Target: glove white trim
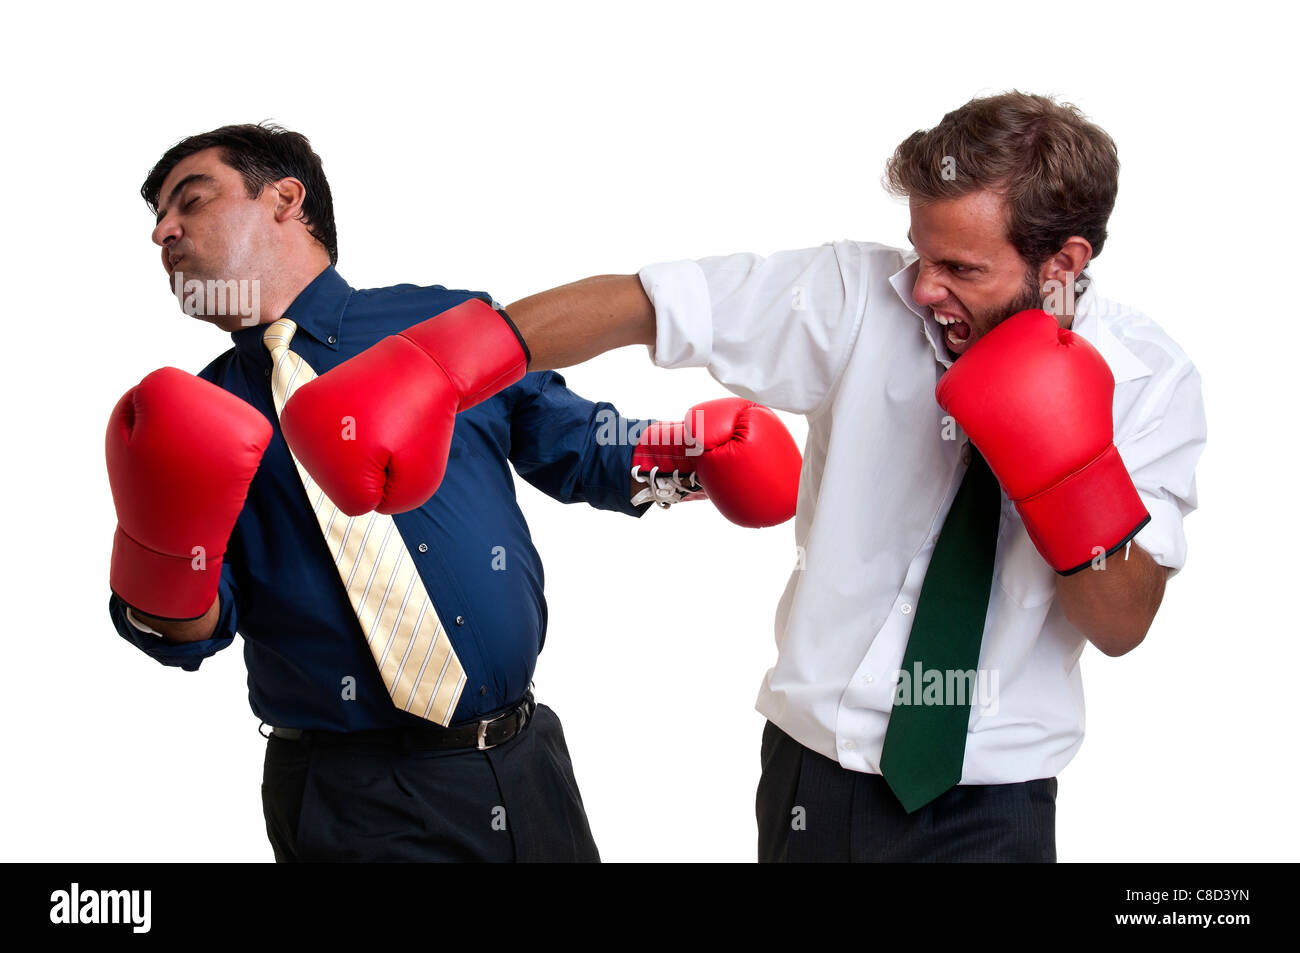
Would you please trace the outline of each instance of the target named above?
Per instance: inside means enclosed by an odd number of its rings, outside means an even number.
[[[657,466],[652,468],[648,475],[642,476],[640,465],[632,467],[631,474],[633,479],[646,485],[631,498],[632,505],[639,505],[648,501],[652,501],[664,508],[681,501],[690,494],[703,490],[693,472],[681,477],[678,470],[674,470],[671,475],[659,475]]]

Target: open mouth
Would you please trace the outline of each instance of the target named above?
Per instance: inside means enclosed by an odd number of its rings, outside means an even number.
[[[933,312],[935,320],[944,328],[945,339],[951,347],[959,348],[970,338],[971,326],[961,319],[953,316]]]

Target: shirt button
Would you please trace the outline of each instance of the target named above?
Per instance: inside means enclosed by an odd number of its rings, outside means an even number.
[[[909,614],[912,610],[912,605],[905,603],[900,606],[900,610],[904,615]]]
[[[458,626],[462,626],[465,620],[463,616],[458,615],[455,619],[455,624]]]
[[[861,676],[861,681],[868,684],[872,683],[874,680],[874,676],[869,673]]]
[[[265,370],[264,368],[264,376],[268,377],[272,374],[270,368],[266,368]]]
[[[969,465],[971,460],[971,451],[969,445],[963,451],[962,457],[963,463]]]
[[[333,335],[328,336],[328,343],[332,345],[336,343],[338,339]]]
[[[417,548],[419,552],[423,553],[427,552],[428,548],[427,544],[424,543],[420,543]]]
[[[852,739],[846,740],[842,743],[842,747],[847,750],[852,750],[856,748],[856,744]]]

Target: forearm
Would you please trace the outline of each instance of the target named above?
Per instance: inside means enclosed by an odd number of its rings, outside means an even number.
[[[1089,568],[1057,579],[1057,595],[1066,618],[1107,656],[1119,656],[1131,651],[1144,639],[1163,597],[1168,570],[1157,563],[1137,543],[1130,543],[1126,548],[1105,559],[1104,569]]]
[[[164,619],[152,616],[132,608],[132,614],[141,622],[160,635],[174,642],[193,642],[206,640],[213,636],[220,616],[220,597],[217,597],[203,616],[197,619],[181,621]]]
[[[554,369],[579,364],[606,351],[633,344],[653,345],[655,341],[655,319],[653,307],[637,275],[605,275],[585,279],[524,298],[505,308],[527,345],[531,356],[528,371]]]

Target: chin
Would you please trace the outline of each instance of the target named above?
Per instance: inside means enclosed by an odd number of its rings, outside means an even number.
[[[238,316],[224,316],[218,320],[221,320],[219,325],[224,331],[233,332],[257,326],[262,322],[253,318],[245,318]]]
[[[189,316],[197,320],[212,324],[226,332],[233,332],[255,326],[258,322],[235,315],[211,315],[195,314]]]

